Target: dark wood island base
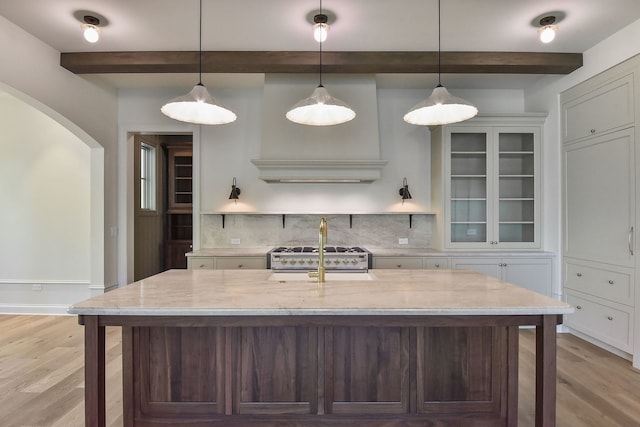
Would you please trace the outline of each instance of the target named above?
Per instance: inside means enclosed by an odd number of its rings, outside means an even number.
[[[517,426],[518,392],[518,328],[523,324],[537,327],[536,427],[555,426],[556,348],[556,325],[562,322],[561,314],[535,315],[416,316],[179,316],[81,315],[80,322],[85,325],[86,426],[105,426],[105,326],[123,327],[124,427],[189,426],[339,426],[350,425],[385,426]]]

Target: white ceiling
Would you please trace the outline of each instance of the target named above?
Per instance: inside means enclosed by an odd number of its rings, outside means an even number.
[[[492,51],[583,52],[617,31],[640,18],[640,0],[442,0],[442,23],[441,46],[443,51]],[[61,52],[161,50],[198,50],[198,0],[0,0],[0,14]],[[311,21],[319,6],[319,0],[203,0],[202,50],[314,50],[318,47],[311,35]],[[338,51],[396,50],[401,51],[437,51],[437,0],[323,0],[323,10],[329,15],[331,27],[328,39],[322,49]],[[193,84],[194,76],[158,74],[154,75],[114,75],[97,77],[120,87],[175,87]],[[442,76],[447,86],[464,87],[523,87],[537,80],[538,76],[458,76]],[[89,45],[81,36],[79,17],[89,12],[107,20],[98,43]],[[556,41],[546,45],[538,41],[535,24],[548,13],[561,17]],[[206,85],[228,84],[233,85],[256,84],[261,76],[204,76]],[[427,80],[435,83],[435,76],[383,76],[382,81],[388,84],[420,84]]]

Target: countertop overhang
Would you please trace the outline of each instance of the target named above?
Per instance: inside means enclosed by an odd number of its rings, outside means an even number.
[[[476,272],[461,270],[369,270],[374,280],[330,280],[321,285],[311,280],[269,280],[271,270],[170,270],[71,306],[67,312],[80,315],[153,316],[315,316],[319,315],[344,316],[384,315],[395,316],[445,316],[570,314],[574,310],[568,304]]]

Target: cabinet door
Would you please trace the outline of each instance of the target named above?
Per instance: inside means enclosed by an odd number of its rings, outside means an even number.
[[[441,257],[435,258],[437,257],[426,257],[428,258],[424,258],[424,262],[423,264],[425,269],[448,269],[449,267],[449,259],[447,258]]]
[[[447,128],[445,138],[449,142],[446,147],[448,163],[446,169],[447,180],[446,182],[448,198],[447,202],[446,227],[449,231],[447,238],[447,247],[469,247],[486,248],[491,234],[489,219],[490,200],[488,152],[489,146],[489,128],[458,127]]]
[[[192,257],[187,257],[187,269],[214,269],[214,257],[196,257],[190,256]]]
[[[551,296],[552,264],[550,259],[546,258],[534,259],[524,258],[503,258],[502,263],[502,267],[503,271],[502,280],[547,296]]]
[[[262,269],[266,268],[266,257],[217,257],[215,263],[215,269]]]
[[[501,278],[501,264],[502,262],[500,258],[452,258],[452,269],[465,270],[471,270],[490,276],[497,278]]]
[[[566,146],[564,153],[565,200],[564,213],[564,256],[628,267],[633,267],[633,232],[635,209],[635,162],[633,129],[628,129]]]
[[[374,264],[375,268],[380,269],[423,269],[423,262],[422,258],[418,257],[374,257]]]
[[[628,74],[589,91],[574,99],[569,100],[562,105],[563,121],[563,141],[568,142],[591,136],[601,135],[605,132],[632,125],[634,121],[634,103],[633,74]]]
[[[503,249],[514,248],[537,247],[539,231],[539,186],[538,182],[539,158],[539,128],[496,128],[494,132],[496,140],[494,156],[496,174],[493,181],[496,189],[493,193],[497,196],[494,202],[492,219],[497,222],[495,227],[496,235],[492,237],[496,247]]]
[[[192,186],[192,148],[182,148],[168,147],[168,170],[169,174],[168,191],[168,213],[190,212],[192,208],[193,191]]]

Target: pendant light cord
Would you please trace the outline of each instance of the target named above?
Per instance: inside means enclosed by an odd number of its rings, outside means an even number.
[[[441,18],[440,14],[441,6],[440,0],[438,0],[438,86],[441,86]]]
[[[319,86],[323,86],[322,75],[322,38],[321,36],[319,43]],[[319,5],[319,13],[322,14],[322,0],[320,0]]]
[[[199,5],[199,85],[202,85],[202,0],[200,0]]]

